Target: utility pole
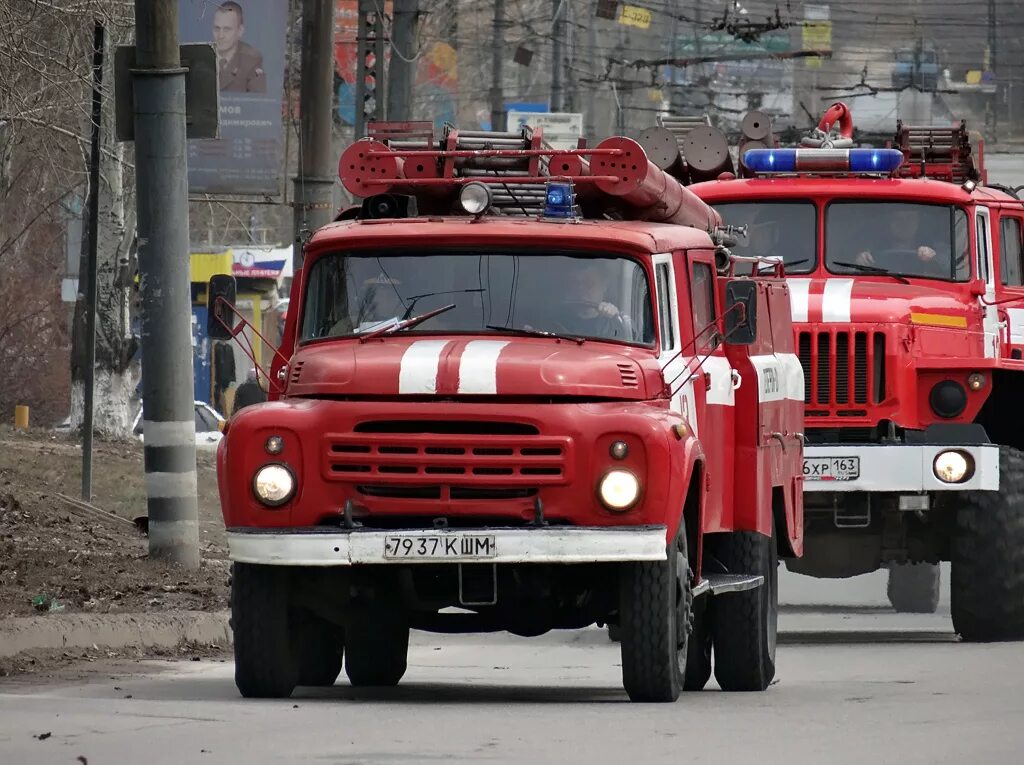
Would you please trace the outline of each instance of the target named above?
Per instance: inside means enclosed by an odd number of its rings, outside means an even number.
[[[136,38],[136,67],[133,71],[139,278],[143,310],[141,336],[145,478],[149,524],[149,554],[195,569],[199,565],[198,520],[189,267],[189,240],[185,98],[185,72],[179,59],[178,0],[135,0]]]
[[[552,29],[553,42],[552,51],[552,70],[551,103],[550,108],[552,112],[563,112],[563,87],[565,16],[564,12],[565,0],[552,0],[553,4]]]
[[[395,121],[409,121],[412,117],[412,96],[416,73],[416,40],[419,16],[419,0],[394,0],[393,7],[392,45],[387,94],[387,119]]]
[[[91,138],[89,176],[87,261],[85,277],[85,351],[83,397],[84,404],[82,458],[82,499],[89,503],[92,498],[92,467],[94,424],[94,389],[96,356],[97,282],[97,259],[99,216],[99,196],[100,140],[102,125],[102,88],[105,41],[105,29],[98,20],[94,27],[93,80],[91,111]]]
[[[504,0],[494,0],[494,10],[492,30],[492,83],[490,91],[491,113],[491,129],[495,131],[505,131],[507,115],[504,103],[503,78],[503,67],[504,53],[503,34],[505,25],[504,10]]]
[[[366,128],[368,120],[383,120],[385,102],[383,11],[377,0],[358,0],[357,64],[356,79],[355,135],[357,140],[366,136]]]
[[[301,33],[302,43],[301,62],[299,171],[294,180],[294,216],[293,267],[296,271],[302,266],[304,245],[308,232],[315,231],[332,220],[332,194],[336,164],[331,147],[333,86],[333,0],[303,0]]]
[[[995,91],[992,98],[992,133],[996,134],[998,122],[999,102],[999,94],[1000,90],[997,72],[997,33],[996,4],[995,0],[988,0],[988,31],[989,65],[995,86]]]

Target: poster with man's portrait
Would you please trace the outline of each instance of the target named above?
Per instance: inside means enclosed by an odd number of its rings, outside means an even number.
[[[195,193],[258,195],[275,195],[280,192],[283,162],[282,107],[288,3],[281,0],[184,0],[179,7],[181,43],[200,42],[213,44],[216,50],[220,96],[220,139],[189,140],[189,191]]]

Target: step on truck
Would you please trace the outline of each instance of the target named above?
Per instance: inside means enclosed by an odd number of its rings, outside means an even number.
[[[938,562],[951,560],[952,625],[965,641],[1024,639],[1024,408],[1024,263],[1021,256],[1024,207],[1015,190],[985,183],[983,144],[961,124],[938,127],[899,126],[885,148],[856,148],[851,110],[837,102],[799,148],[757,148],[744,152],[740,178],[728,176],[689,187],[731,223],[748,231],[736,250],[749,255],[782,251],[790,288],[797,349],[805,377],[805,556],[786,563],[791,570],[817,577],[847,577],[889,567],[889,596],[898,611],[934,612],[938,601]],[[763,114],[744,123],[766,125]]]
[[[229,420],[218,453],[219,488],[231,558],[236,685],[245,697],[285,697],[299,685],[332,685],[343,668],[354,686],[394,686],[406,672],[410,629],[454,633],[506,631],[523,636],[612,624],[620,630],[623,684],[632,701],[672,702],[683,689],[701,690],[713,671],[725,690],[765,690],[775,674],[778,561],[802,552],[802,378],[793,343],[788,287],[778,268],[754,277],[737,275],[718,213],[648,161],[638,143],[620,136],[569,152],[544,148],[541,131],[487,133],[377,126],[375,137],[353,143],[340,157],[344,188],[363,201],[311,236],[293,283],[284,339],[269,373],[271,401],[245,408]],[[214,277],[208,288],[212,336],[238,336],[231,277]]]

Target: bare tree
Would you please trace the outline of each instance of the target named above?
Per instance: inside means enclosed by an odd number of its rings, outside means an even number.
[[[7,292],[0,315],[0,378],[22,373],[22,386],[0,386],[0,404],[6,406],[19,387],[34,385],[37,402],[51,417],[66,409],[68,396],[68,357],[66,317],[59,293],[64,251],[65,216],[61,206],[88,195],[87,157],[90,131],[90,101],[93,21],[102,21],[114,42],[130,39],[132,3],[121,0],[0,0],[0,129],[0,281]],[[108,68],[105,78],[100,195],[97,368],[97,427],[111,434],[125,434],[130,424],[129,399],[134,386],[129,369],[134,350],[128,311],[132,283],[130,261],[134,229],[130,168],[113,136],[112,68]],[[72,424],[81,422],[81,362],[76,354],[70,365],[77,393],[72,395]],[[79,300],[74,327],[81,347],[82,308]],[[112,64],[112,47],[105,58]]]

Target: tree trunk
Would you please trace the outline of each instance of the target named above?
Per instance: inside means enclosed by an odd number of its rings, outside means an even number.
[[[108,35],[100,141],[99,213],[97,245],[97,323],[94,395],[94,422],[97,433],[114,437],[128,437],[136,411],[135,390],[139,377],[139,366],[135,358],[138,343],[131,326],[131,298],[134,291],[133,279],[135,255],[135,205],[132,191],[134,187],[128,168],[123,161],[125,150],[114,138],[114,102],[112,97],[114,40]],[[84,295],[88,263],[87,248],[84,235],[79,274],[79,299],[76,305],[73,332],[71,414],[71,428],[80,427],[84,416],[84,369],[86,334]]]

